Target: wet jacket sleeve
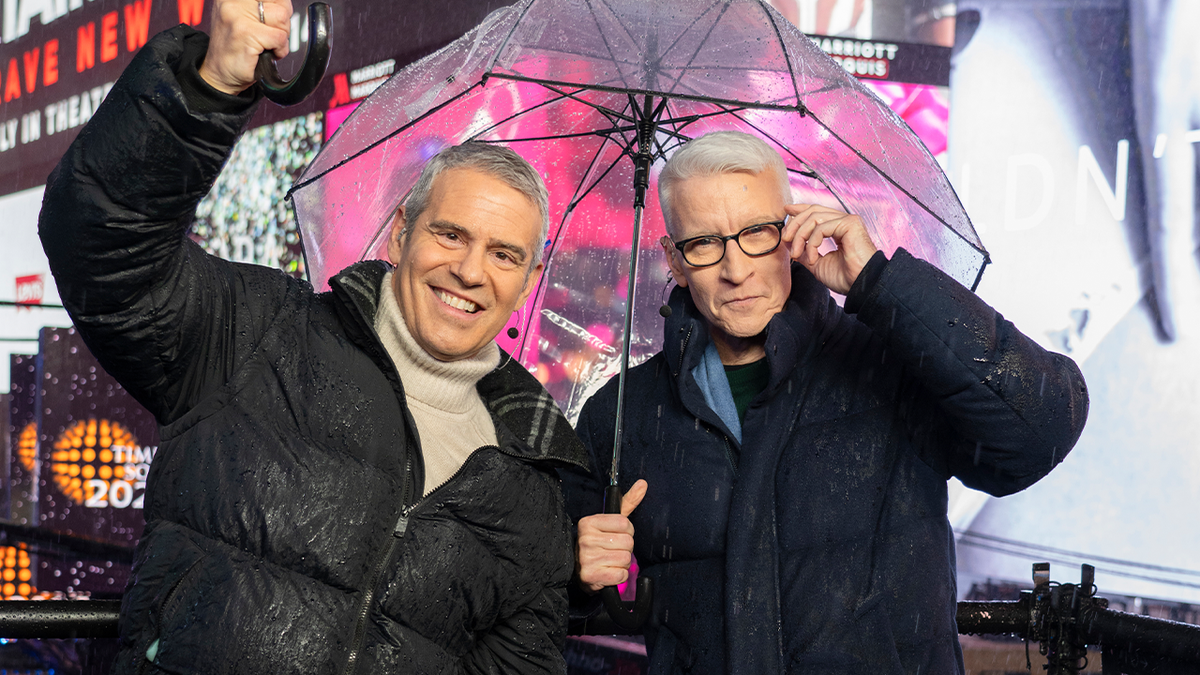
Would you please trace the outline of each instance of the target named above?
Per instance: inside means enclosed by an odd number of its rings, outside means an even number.
[[[208,192],[253,110],[254,94],[230,97],[207,88],[196,73],[207,48],[207,36],[182,25],[154,37],[134,59],[48,179],[38,231],[64,303],[87,344],[105,368],[165,425],[221,386],[264,331],[291,280],[276,270],[232,263],[209,256],[186,236],[199,200]]]
[[[565,646],[566,627],[564,617],[567,601],[565,588],[544,588],[531,602],[513,615],[500,621],[478,639],[475,648],[461,660],[463,671],[471,675],[565,673],[566,667],[562,652]]]
[[[1071,358],[1044,350],[969,290],[933,266],[899,249],[867,288],[854,289],[847,303],[858,310],[857,317],[885,339],[889,355],[897,356],[905,366],[907,386],[912,390],[904,405],[905,417],[924,461],[947,476],[956,476],[967,486],[999,496],[1022,490],[1041,478],[1062,460],[1081,435],[1088,411],[1088,392],[1081,373]]]

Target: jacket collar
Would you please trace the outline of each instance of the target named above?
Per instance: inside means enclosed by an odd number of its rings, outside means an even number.
[[[841,310],[834,302],[827,288],[801,265],[793,262],[791,271],[792,279],[792,291],[783,309],[770,319],[765,330],[766,336],[765,348],[770,372],[768,389],[772,389],[789,377],[793,370],[810,359],[823,340],[825,334],[832,326],[832,312]],[[687,379],[681,375],[691,371],[699,362],[710,340],[707,322],[694,303],[688,290],[678,286],[672,291],[669,302],[672,312],[665,325],[663,350],[672,373],[680,384]]]
[[[588,464],[586,452],[573,429],[543,386],[513,358],[501,349],[501,364],[478,381],[476,387],[485,405],[494,417],[503,423],[497,430],[502,449],[509,454],[529,460],[575,465],[587,470]],[[381,299],[381,284],[391,265],[378,259],[353,264],[330,279],[336,309],[352,340],[367,352],[379,365],[402,393],[403,387],[388,355],[374,331],[375,316]]]

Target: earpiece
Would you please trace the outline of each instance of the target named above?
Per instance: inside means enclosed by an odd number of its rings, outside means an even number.
[[[664,286],[662,297],[663,304],[660,307],[658,311],[663,318],[668,318],[672,315],[672,311],[666,300],[667,289],[673,280],[672,274],[668,270],[667,280]]]
[[[515,327],[511,327],[507,330],[507,334],[510,339],[515,339],[518,337],[519,333],[518,329]]]

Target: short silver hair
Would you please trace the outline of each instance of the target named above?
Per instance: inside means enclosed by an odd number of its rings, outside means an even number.
[[[668,235],[674,238],[677,232],[677,224],[673,222],[672,200],[674,191],[682,182],[692,178],[739,172],[757,174],[769,169],[775,171],[785,203],[791,203],[791,192],[786,166],[780,154],[758,137],[739,131],[721,131],[710,133],[689,141],[674,153],[660,173],[658,185],[658,196]]]
[[[433,184],[438,175],[449,169],[464,168],[476,170],[494,177],[525,196],[538,208],[540,222],[540,232],[532,253],[531,269],[542,261],[544,246],[549,230],[549,201],[547,189],[542,178],[530,163],[509,148],[488,143],[469,142],[445,148],[427,162],[406,201],[404,236],[408,234],[428,205]]]

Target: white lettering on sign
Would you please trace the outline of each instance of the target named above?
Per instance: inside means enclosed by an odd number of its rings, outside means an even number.
[[[21,121],[21,136],[20,140],[23,145],[40,139],[41,135],[41,112],[37,110],[22,116]]]
[[[380,78],[362,83],[351,85],[350,90],[351,98],[355,100],[365,98],[375,91],[381,85],[386,82],[386,78]]]
[[[307,44],[309,27],[308,24],[307,12],[294,12],[291,18],[291,29],[289,32],[289,52],[299,52],[302,43]]]
[[[1115,185],[1110,186],[1094,154],[1089,146],[1081,145],[1079,149],[1076,188],[1076,228],[1082,228],[1087,220],[1087,210],[1088,178],[1090,177],[1114,220],[1119,222],[1125,219],[1126,212],[1129,154],[1129,141],[1123,139],[1118,142],[1115,172]]]
[[[41,303],[44,296],[44,289],[45,285],[43,275],[39,274],[35,274],[16,278],[16,303],[37,304]]]
[[[131,448],[124,446],[114,445],[112,448],[114,455],[113,463],[118,464],[127,464],[132,463],[145,464],[149,464],[152,460],[157,448],[156,446],[148,447],[136,446]]]
[[[384,61],[351,71],[349,74],[349,80],[351,84],[357,84],[383,77],[389,76],[394,72],[395,66],[395,59],[389,59]]]
[[[887,78],[889,70],[889,62],[883,59],[879,59],[844,57],[832,56],[833,60],[843,67],[849,74],[866,77],[879,78]]]
[[[18,143],[18,128],[19,120],[15,119],[0,121],[0,152],[6,152],[16,147]]]
[[[144,505],[144,498],[145,480],[131,482],[119,479],[109,481],[102,479],[90,479],[85,482],[85,499],[84,506],[92,508],[127,508],[142,509]]]
[[[81,94],[47,105],[44,110],[45,124],[45,131],[48,136],[86,124],[112,88],[113,83],[106,83]]]
[[[150,465],[157,450],[156,446],[149,447],[113,445],[111,449],[113,453],[112,465],[119,466],[121,470],[115,473],[121,478],[108,479],[98,478],[89,479],[85,483],[85,497],[84,506],[94,508],[124,508],[143,509],[144,493]]]
[[[858,57],[869,59],[878,58],[890,61],[894,60],[899,49],[899,45],[892,43],[884,43],[856,40],[823,38],[816,41],[824,53],[832,55]]]
[[[81,9],[84,5],[84,0],[0,0],[3,6],[2,17],[0,24],[0,43],[12,42],[29,33],[32,19],[38,18],[41,25],[46,25],[65,16],[71,11]]]
[[[1005,191],[1004,229],[1010,232],[1031,230],[1042,224],[1050,214],[1055,200],[1055,181],[1053,167],[1049,161],[1040,154],[1029,153],[1009,156],[1007,164]],[[1019,207],[1027,208],[1037,195],[1041,195],[1035,208],[1025,213],[1019,213]],[[1028,185],[1021,189],[1019,180],[1020,174],[1025,174]],[[1031,190],[1031,186],[1037,186],[1037,190]]]

